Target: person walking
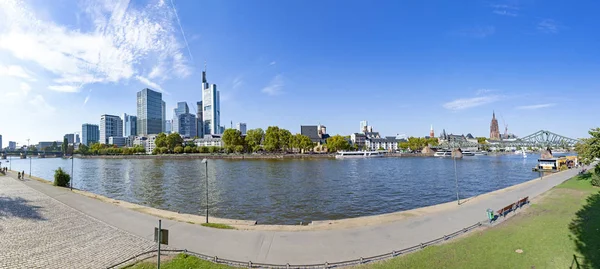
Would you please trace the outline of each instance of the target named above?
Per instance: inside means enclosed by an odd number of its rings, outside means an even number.
[[[18,172],[18,179],[21,179],[21,174],[22,173]]]

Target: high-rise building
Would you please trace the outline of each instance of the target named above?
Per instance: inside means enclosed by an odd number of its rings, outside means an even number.
[[[75,133],[75,145],[79,145],[81,143],[80,139],[80,135],[79,133]]]
[[[246,123],[237,123],[236,125],[236,129],[241,132],[242,135],[246,135],[247,127],[246,128]]]
[[[100,137],[100,144],[109,144],[109,137],[123,137],[123,123],[122,119],[118,116],[112,115],[108,115],[104,114],[106,115],[101,115],[100,126],[99,125]]]
[[[206,68],[202,73],[202,103],[203,107],[202,112],[203,113],[202,117],[204,124],[204,134],[221,134],[220,117],[220,101],[219,92],[216,84],[208,84],[206,77]]]
[[[133,115],[129,115],[125,113],[124,113],[122,118],[123,124],[123,136],[126,137],[133,136],[137,135],[137,117]]]
[[[172,132],[179,132],[179,117],[180,115],[189,113],[189,108],[187,104],[187,102],[177,102],[177,107],[173,109],[173,118],[171,123],[172,125]]]
[[[163,109],[164,107],[162,99],[162,94],[147,88],[146,88],[137,93],[137,131],[138,135],[158,134],[163,131],[163,128],[165,124],[165,120],[163,117],[164,113]]]
[[[11,151],[15,151],[16,149],[17,143],[14,141],[9,141],[8,144],[8,150]]]
[[[182,136],[186,138],[193,138],[197,136],[197,122],[196,117],[194,114],[190,113],[183,113],[178,116],[177,123],[178,121],[177,127],[178,129],[172,131],[178,133]]]
[[[198,101],[200,102],[197,102],[196,121],[197,119],[197,136],[201,138],[205,137],[204,136],[204,133],[202,111],[203,110],[202,101]]]
[[[495,111],[493,114],[493,117],[491,121],[490,130],[490,139],[493,140],[500,140],[500,135],[498,123],[497,119],[495,117]]]
[[[74,144],[75,142],[75,134],[65,134],[64,137],[65,138],[67,139],[68,144]]]
[[[360,133],[366,133],[367,131],[368,122],[365,120],[366,121],[361,121],[360,124]]]
[[[86,124],[88,123],[82,125],[82,144],[89,146],[92,144],[100,142],[99,141],[100,134],[99,130],[99,126],[98,125],[90,124]]]
[[[170,134],[172,131],[172,121],[170,120],[166,120],[165,123],[165,130],[166,128],[165,132],[166,134]]]
[[[162,121],[161,119],[162,124],[161,128],[161,132],[166,132],[166,104],[163,100],[162,103]]]

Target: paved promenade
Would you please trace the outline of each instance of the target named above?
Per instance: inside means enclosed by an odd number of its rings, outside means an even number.
[[[33,182],[24,183],[7,176],[0,176],[0,268],[4,269],[25,268],[104,268],[154,247],[154,242],[126,232],[87,215],[27,186]]]
[[[578,170],[574,169],[531,181],[522,185],[484,195],[456,206],[444,205],[447,209],[383,224],[344,229],[302,232],[225,230],[208,228],[188,223],[163,220],[163,227],[169,230],[170,247],[182,248],[212,256],[234,260],[281,264],[308,264],[341,261],[376,255],[416,245],[451,233],[486,219],[486,208],[497,210],[526,196],[535,197],[577,174]],[[140,252],[149,246],[158,218],[80,195],[63,188],[59,188],[32,180],[23,182],[0,177],[1,197],[10,193],[10,197],[27,199],[41,208],[29,210],[40,215],[44,220],[33,217],[11,217],[8,226],[3,220],[0,237],[21,235],[27,237],[16,241],[12,238],[9,244],[0,245],[0,253],[8,252],[9,256],[0,256],[0,264],[16,259],[31,258],[28,254],[17,253],[14,248],[26,249],[31,246],[39,252],[38,241],[45,244],[46,251],[51,243],[43,237],[62,238],[63,242],[55,245],[72,244],[76,247],[83,242],[90,242],[77,251],[92,251],[101,257],[110,256],[115,259],[133,254],[134,246],[138,244]],[[70,233],[68,228],[63,228],[59,231],[54,230],[45,222],[77,227],[76,233]],[[68,259],[73,252],[51,255],[55,260]],[[102,239],[103,234],[109,234],[112,240]],[[35,241],[22,246],[27,238]],[[70,208],[49,198],[50,197],[70,206]],[[123,250],[115,251],[117,243]],[[92,234],[87,239],[84,230]],[[131,234],[148,239],[141,240]],[[88,218],[77,210],[93,217]],[[36,230],[35,234],[24,231]],[[87,260],[88,264],[96,260]]]

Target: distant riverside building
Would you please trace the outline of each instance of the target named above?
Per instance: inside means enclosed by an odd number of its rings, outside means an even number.
[[[18,144],[14,141],[9,141],[8,144],[8,150],[11,151],[15,151],[16,149],[16,145]]]
[[[429,137],[432,138],[436,137],[435,136],[434,129],[433,130],[433,125],[431,125]]]
[[[166,103],[164,101],[160,101],[162,102],[162,114],[161,121],[162,125],[161,128],[161,132],[166,132]]]
[[[133,146],[137,146],[139,145],[143,147],[146,151],[147,154],[152,154],[152,152],[156,146],[155,145],[155,140],[157,135],[153,134],[154,135],[141,136],[137,136],[133,138]]]
[[[165,130],[166,128],[165,132],[166,134],[170,134],[172,131],[172,121],[170,120],[166,120],[165,123]]]
[[[206,76],[206,68],[202,73],[202,112],[203,126],[204,134],[221,134],[223,129],[220,125],[220,95],[216,84],[208,84]]]
[[[53,147],[52,146],[55,142],[58,150],[59,150],[63,143],[62,141],[40,141],[38,144],[38,150],[43,151],[47,148]]]
[[[360,131],[358,132],[363,133],[367,132],[367,130],[368,122],[366,121],[361,121],[360,124]]]
[[[197,122],[196,117],[194,114],[188,113],[183,113],[185,114],[180,114],[178,117],[178,129],[172,131],[179,133],[182,137],[187,138],[192,138],[196,136],[197,136]]]
[[[74,144],[78,144],[80,142],[79,135],[80,134],[65,134],[64,138],[66,138],[68,142],[68,144],[72,145]]]
[[[83,124],[82,127],[82,144],[87,145],[85,146],[90,146],[91,144],[98,143],[100,138],[99,126],[98,125],[90,124]]]
[[[162,99],[162,94],[147,88],[146,88],[137,93],[137,131],[139,136],[162,133],[165,122],[163,117],[164,113],[163,109],[164,107]]]
[[[237,123],[236,125],[236,129],[241,132],[242,135],[246,135],[246,131],[247,131],[246,127],[246,123]]]
[[[218,135],[205,135],[204,138],[198,139],[196,141],[196,145],[199,147],[204,147],[204,146],[208,147],[213,146],[218,147],[222,147],[225,145],[224,144],[220,136]]]
[[[200,100],[197,104],[196,118],[197,122],[197,136],[201,138],[204,136],[204,128],[202,110],[203,110],[203,106],[201,101]]]
[[[179,132],[179,117],[180,115],[189,113],[189,108],[187,104],[187,102],[178,102],[176,108],[173,109],[173,118],[171,124],[172,127],[171,131],[174,132]]]
[[[100,144],[109,144],[108,137],[123,137],[123,123],[122,119],[118,116],[112,115],[105,115],[101,115],[99,130],[100,132]]]
[[[122,118],[123,124],[123,136],[126,137],[133,136],[137,135],[137,117],[133,115],[129,115],[125,113],[124,113]]]
[[[313,143],[317,143],[322,144],[326,143],[326,139],[330,137],[326,132],[326,127],[322,125],[304,125],[302,126],[301,127],[301,134],[309,137]]]
[[[490,139],[493,140],[500,140],[500,135],[498,123],[497,119],[495,117],[495,113],[494,111],[490,126]]]
[[[115,145],[119,147],[123,147],[126,146],[127,142],[127,138],[125,137],[109,137],[108,140],[108,144],[113,145]]]
[[[3,148],[2,135],[0,135],[0,152]]]

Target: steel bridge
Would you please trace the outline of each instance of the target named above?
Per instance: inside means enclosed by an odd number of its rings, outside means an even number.
[[[580,140],[567,137],[545,130],[541,130],[539,131],[521,138],[516,139],[493,141],[494,140],[488,141],[487,145],[501,147],[536,147],[541,148],[554,147],[573,147]],[[463,148],[474,147],[478,147],[480,144],[467,141],[455,141],[457,142],[443,143],[438,148],[454,148],[458,147]]]

